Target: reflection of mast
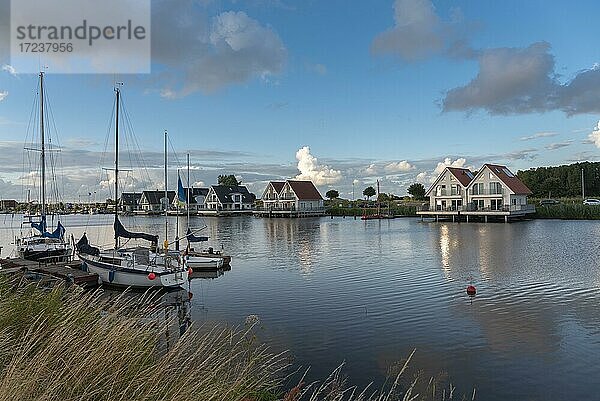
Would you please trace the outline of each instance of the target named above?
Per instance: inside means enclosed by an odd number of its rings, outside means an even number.
[[[379,216],[381,215],[380,210],[380,201],[379,197],[380,191],[380,187],[379,180],[377,180],[377,214]]]

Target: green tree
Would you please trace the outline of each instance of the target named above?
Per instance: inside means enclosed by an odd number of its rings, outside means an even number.
[[[370,198],[376,194],[376,190],[371,186],[368,187],[364,189],[366,190],[363,191],[363,195],[367,197],[370,201]]]
[[[394,198],[394,196],[392,194],[380,193],[377,200],[379,202],[388,202],[393,200]]]
[[[421,200],[425,198],[425,195],[426,191],[422,183],[413,183],[408,187],[407,191],[413,198],[417,200]]]
[[[237,186],[241,185],[241,181],[238,181],[234,174],[230,174],[232,175],[219,175],[218,178],[218,183],[219,185],[230,186]]]
[[[337,190],[333,190],[333,189],[326,192],[326,197],[330,199],[331,200],[335,199],[339,197],[339,193]]]

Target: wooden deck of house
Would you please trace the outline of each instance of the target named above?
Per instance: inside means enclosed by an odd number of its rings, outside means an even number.
[[[505,222],[516,219],[523,219],[529,214],[535,213],[535,205],[512,205],[503,207],[499,209],[491,209],[489,208],[477,209],[465,207],[451,208],[439,208],[432,209],[427,205],[422,207],[417,210],[417,215],[421,216],[421,219],[428,218],[433,218],[437,221],[441,219],[450,220],[459,222],[464,221],[468,222],[473,221],[483,221],[487,223],[489,219],[499,219]]]
[[[281,208],[261,208],[253,210],[253,214],[258,217],[276,218],[274,217],[292,218],[315,217],[320,217],[325,215],[325,208],[312,209],[308,210],[285,209]]]

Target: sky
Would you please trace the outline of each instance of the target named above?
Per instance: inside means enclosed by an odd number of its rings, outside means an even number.
[[[600,6],[597,2],[376,0],[370,2],[265,0],[152,0],[152,73],[136,75],[54,74],[48,69],[46,83],[55,128],[54,137],[61,150],[56,156],[57,189],[65,200],[109,196],[110,178],[101,168],[112,164],[110,124],[114,99],[113,82],[123,81],[123,98],[147,173],[139,173],[136,165],[123,178],[126,190],[162,188],[162,132],[169,130],[170,152],[169,182],[174,183],[177,169],[185,166],[185,154],[190,152],[194,185],[212,185],[219,174],[235,174],[259,196],[269,180],[291,178],[312,179],[323,193],[333,187],[346,198],[360,197],[363,189],[380,179],[382,192],[405,195],[407,186],[416,181],[428,186],[437,173],[447,165],[478,168],[485,162],[505,164],[514,171],[534,167],[600,160],[600,48],[597,44],[600,28],[597,22]],[[22,148],[30,136],[30,116],[36,94],[37,76],[13,70],[8,52],[7,0],[0,0],[0,133],[0,198],[22,198],[33,173]]]

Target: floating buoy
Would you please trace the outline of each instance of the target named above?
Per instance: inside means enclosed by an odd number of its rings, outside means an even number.
[[[148,277],[148,279],[152,281],[153,280],[156,278],[156,274],[154,272],[150,272],[152,273],[149,273],[147,277]]]
[[[193,274],[193,270],[190,266],[190,268],[188,268],[187,272],[189,273],[187,274],[191,276]]]
[[[466,293],[470,296],[475,296],[476,294],[476,290],[475,286],[472,285],[468,285],[466,289]]]
[[[189,292],[188,293],[188,298],[190,301],[193,297],[193,293]]]

